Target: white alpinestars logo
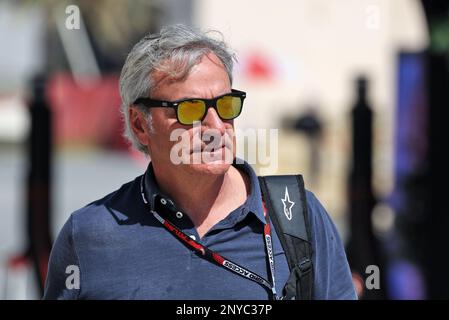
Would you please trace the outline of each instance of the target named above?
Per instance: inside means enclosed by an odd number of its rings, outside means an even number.
[[[284,199],[281,199],[282,202],[284,206],[284,213],[289,221],[290,220],[292,219],[292,214],[291,209],[295,203],[295,202],[290,201],[289,195],[287,187],[286,187],[285,191],[285,195]]]

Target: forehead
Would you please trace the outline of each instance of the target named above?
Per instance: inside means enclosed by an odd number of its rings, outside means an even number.
[[[229,76],[225,67],[219,58],[212,52],[201,57],[197,64],[192,67],[184,77],[174,76],[162,71],[156,71],[151,75],[155,84],[154,88],[151,93],[152,98],[157,99],[174,100],[192,97],[198,97],[209,98],[229,92],[231,88]]]

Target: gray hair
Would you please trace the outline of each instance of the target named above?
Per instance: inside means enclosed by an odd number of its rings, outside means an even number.
[[[120,93],[122,101],[121,111],[124,117],[125,125],[124,136],[135,148],[148,155],[147,147],[140,143],[132,131],[128,112],[130,107],[138,97],[149,97],[156,85],[151,75],[156,71],[161,71],[176,79],[181,80],[188,76],[193,66],[199,63],[202,57],[209,53],[214,53],[222,62],[232,84],[232,71],[235,54],[230,51],[224,41],[215,39],[209,36],[209,32],[203,32],[196,28],[178,24],[162,28],[159,34],[149,34],[139,41],[133,48],[127,57],[120,76]],[[152,130],[152,121],[150,113],[147,108],[139,108],[147,116],[149,129]]]

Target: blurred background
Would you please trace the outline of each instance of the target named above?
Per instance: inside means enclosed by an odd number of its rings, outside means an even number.
[[[316,194],[336,223],[345,244],[356,287],[361,299],[449,299],[449,257],[447,247],[449,176],[449,38],[449,2],[426,0],[226,0],[96,0],[62,1],[0,0],[0,218],[0,299],[37,299],[41,297],[51,243],[72,211],[104,196],[145,171],[148,160],[130,148],[121,136],[123,125],[119,111],[118,77],[127,53],[141,37],[167,24],[184,23],[220,31],[240,59],[235,71],[234,87],[248,92],[243,114],[236,121],[237,129],[278,129],[278,149],[269,150],[269,156],[278,163],[273,169],[258,157],[255,168],[262,174],[303,173],[308,189]],[[372,265],[379,267],[379,287],[370,275]]]

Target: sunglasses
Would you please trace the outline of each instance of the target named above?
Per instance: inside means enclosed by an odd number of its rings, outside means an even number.
[[[171,108],[175,109],[178,122],[184,125],[191,125],[197,121],[202,121],[206,116],[208,108],[212,107],[215,109],[219,117],[223,120],[232,120],[239,116],[242,110],[243,102],[246,96],[245,92],[233,89],[232,92],[210,99],[203,99],[197,98],[176,100],[178,101],[168,101],[154,100],[150,98],[138,98],[134,103],[134,105],[141,105],[150,108],[160,107],[165,108]]]

